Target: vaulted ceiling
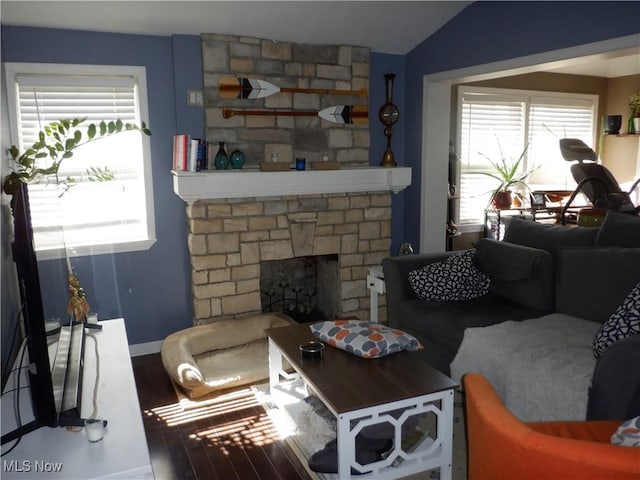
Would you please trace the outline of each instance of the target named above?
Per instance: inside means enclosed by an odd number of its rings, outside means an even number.
[[[282,41],[315,44],[336,44],[366,46],[377,52],[405,54],[441,27],[472,2],[465,1],[208,1],[1,1],[2,24],[158,35],[215,33],[222,34],[237,34]]]
[[[243,0],[227,1],[202,0],[198,1],[61,1],[1,0],[0,5],[0,19],[3,25],[13,25],[155,35],[185,34],[198,35],[202,33],[237,34],[282,41],[315,44],[337,44],[367,46],[374,52],[405,54],[439,29],[472,2],[464,1],[250,1]],[[612,78],[640,73],[640,48],[596,59],[586,57],[584,63],[557,67],[550,71]]]

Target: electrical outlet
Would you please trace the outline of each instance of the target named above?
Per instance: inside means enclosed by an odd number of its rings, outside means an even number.
[[[203,91],[200,89],[187,90],[187,105],[193,107],[201,107],[204,105],[203,96]]]

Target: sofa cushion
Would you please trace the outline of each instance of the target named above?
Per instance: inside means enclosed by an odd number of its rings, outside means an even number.
[[[437,301],[454,301],[467,300],[483,296],[488,292],[490,282],[489,278],[477,269],[472,261],[476,250],[468,250],[449,257],[443,261],[432,263],[409,273],[409,281],[417,297],[422,300]]]
[[[556,290],[556,311],[602,323],[612,315],[631,290],[640,280],[640,248],[596,247],[590,248],[564,248],[560,250],[557,265]]]
[[[564,247],[593,246],[595,242],[598,232],[598,228],[586,227],[570,227],[558,225],[544,224],[514,217],[510,220],[505,233],[504,241],[517,244],[545,250],[555,257],[558,249]]]
[[[367,359],[377,358],[404,350],[415,351],[423,348],[419,341],[411,335],[397,329],[393,329],[377,323],[369,322],[342,320],[317,322],[310,326],[312,334],[329,345]]]
[[[607,321],[602,324],[593,341],[593,351],[596,358],[600,356],[608,346],[617,341],[633,335],[640,335],[640,282],[631,291],[616,310]]]
[[[449,374],[449,365],[455,356],[462,341],[465,329],[471,327],[479,327],[491,325],[508,320],[521,320],[538,317],[542,315],[540,311],[519,305],[489,293],[488,295],[473,300],[454,302],[432,302],[415,299],[401,301],[398,306],[399,328],[415,336],[426,347],[420,352],[423,359],[445,374]]]
[[[640,217],[634,215],[621,213],[613,211],[608,211],[602,224],[599,229],[595,244],[599,246],[614,246],[636,248],[640,248]]]
[[[554,307],[553,274],[553,266],[552,257],[547,251],[520,245],[488,239],[481,239],[476,245],[476,254],[474,259],[479,269],[491,279],[490,291],[499,296],[521,304],[525,306],[543,311],[552,311]]]

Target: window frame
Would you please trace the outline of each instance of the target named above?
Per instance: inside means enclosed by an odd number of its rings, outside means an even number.
[[[538,103],[542,100],[553,100],[555,105],[574,105],[580,102],[591,103],[593,110],[592,119],[591,144],[596,145],[598,130],[598,118],[599,98],[598,94],[533,90],[487,87],[459,84],[457,90],[456,121],[456,152],[461,152],[462,126],[462,114],[463,98],[465,94],[483,94],[483,99],[507,102],[521,102],[526,103],[523,110],[524,120],[523,136],[524,140],[523,149],[530,136],[530,116],[531,104]],[[483,222],[477,223],[460,223],[460,200],[456,202],[453,219],[461,233],[480,232],[483,228]],[[461,187],[461,177],[463,170],[462,160],[457,153],[460,166],[457,170],[456,184],[460,196],[462,196]],[[529,159],[525,158],[523,168],[528,168]],[[601,163],[600,157],[597,163]],[[534,188],[536,184],[531,184]]]
[[[146,73],[146,68],[142,66],[75,64],[19,62],[5,62],[5,68],[10,136],[12,145],[18,145],[20,141],[18,122],[18,75],[74,75],[108,77],[119,76],[134,77],[140,118],[145,121],[149,118]],[[142,168],[141,179],[143,183],[146,220],[146,238],[112,243],[101,243],[95,242],[91,244],[74,246],[68,245],[60,245],[53,248],[37,249],[38,259],[59,259],[68,256],[82,256],[119,253],[149,250],[156,241],[156,233],[151,152],[149,136],[141,134]]]

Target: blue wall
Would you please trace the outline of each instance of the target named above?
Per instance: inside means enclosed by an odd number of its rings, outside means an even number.
[[[204,135],[203,109],[186,107],[186,89],[202,88],[202,63],[199,37],[179,35],[169,37],[115,34],[2,26],[3,61],[146,65],[149,100],[149,125],[153,132],[151,139],[157,242],[149,251],[76,258],[72,262],[88,292],[90,305],[103,318],[126,317],[129,342],[133,344],[161,340],[169,333],[192,324],[192,311],[185,203],[174,194],[170,175],[172,138],[176,132]],[[393,196],[392,253],[403,240],[419,246],[422,107],[422,80],[426,74],[528,55],[622,36],[640,32],[639,2],[475,2],[406,56],[372,53],[370,87],[370,164],[379,165],[386,143],[382,125],[377,118],[377,111],[385,100],[384,73],[395,72],[394,99],[400,110],[400,119],[395,128],[392,146],[398,164],[413,167],[413,184],[407,191]],[[41,262],[41,282],[48,288],[44,306],[48,316],[63,316],[66,305],[66,280],[61,262]]]
[[[149,115],[147,122],[152,130],[151,145],[157,243],[148,251],[72,258],[72,263],[86,290],[92,310],[98,312],[100,318],[125,317],[130,344],[162,340],[167,334],[192,324],[191,280],[187,244],[187,223],[184,202],[174,194],[170,172],[173,134],[185,132],[200,136],[204,136],[204,109],[186,106],[187,89],[202,88],[202,63],[200,37],[180,35],[168,37],[117,34],[2,26],[2,46],[5,62],[89,63],[94,64],[143,65],[147,68]],[[392,143],[397,163],[404,164],[404,56],[373,53],[371,57],[370,107],[371,111],[371,164],[379,165],[386,145],[382,124],[377,120],[377,112],[385,101],[384,73],[397,73],[393,98],[401,112]],[[65,317],[67,295],[66,267],[64,261],[42,261],[39,265],[46,317]],[[402,195],[393,195],[394,220],[393,232],[403,232]],[[394,251],[403,238],[394,233]]]
[[[186,88],[202,88],[202,72],[199,36],[174,36],[170,37],[114,34],[2,26],[3,60],[9,62],[34,62],[141,65],[146,67],[149,111],[147,122],[152,131],[151,148],[157,242],[147,251],[72,258],[72,264],[86,289],[91,307],[102,318],[125,317],[130,344],[160,340],[170,333],[192,324],[193,310],[191,298],[189,262],[187,248],[187,223],[184,202],[174,194],[170,172],[172,161],[172,137],[178,131],[200,136],[204,134],[203,110],[186,107]],[[64,261],[42,261],[39,266],[46,316],[65,318],[67,292]]]
[[[429,74],[525,56],[640,33],[640,2],[498,2],[480,1],[470,5],[439,30],[406,55],[406,97],[405,112],[406,130],[405,165],[413,167],[413,183],[403,194],[405,203],[404,238],[419,246],[420,210],[421,197],[420,186],[421,170],[423,95],[423,77]]]
[[[379,53],[371,53],[369,105],[370,113],[370,165],[379,165],[386,147],[386,137],[384,133],[384,125],[379,121],[378,116],[379,109],[386,103],[386,91],[384,75],[388,73],[395,73],[392,96],[393,102],[398,108],[400,112],[399,120],[394,126],[394,134],[392,138],[392,149],[396,163],[402,166],[406,165],[405,152],[405,140],[406,118],[404,114],[405,110],[405,56]],[[404,221],[404,197],[401,193],[392,195],[392,237],[391,252],[397,252],[399,245],[403,241]]]

